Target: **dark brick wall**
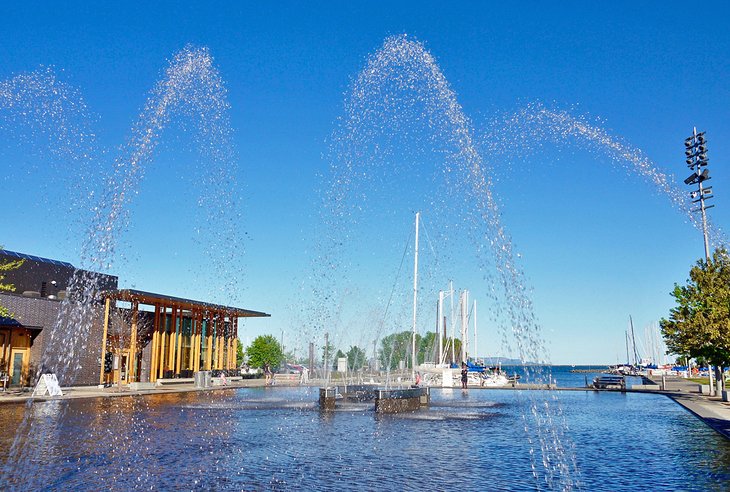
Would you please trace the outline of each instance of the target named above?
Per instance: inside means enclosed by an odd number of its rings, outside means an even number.
[[[0,305],[7,307],[14,319],[19,323],[28,327],[38,327],[42,328],[51,325],[55,320],[57,316],[60,303],[58,300],[53,300],[45,298],[31,298],[10,294],[0,293]]]
[[[93,320],[88,338],[84,341],[82,341],[80,362],[81,368],[78,373],[75,380],[74,385],[98,385],[100,376],[103,327],[103,318],[104,312],[103,305],[98,305],[93,314]]]
[[[13,317],[9,320],[0,320],[0,324],[21,325],[32,329],[34,337],[31,347],[30,360],[31,367],[37,366],[41,358],[44,347],[45,335],[55,322],[58,314],[60,301],[40,298],[30,298],[8,294],[0,293],[0,304],[8,308]],[[41,329],[40,333],[35,329]]]
[[[33,329],[35,336],[31,348],[30,363],[32,369],[39,366],[45,347],[45,342],[56,327],[56,322],[61,301],[44,298],[32,298],[9,294],[0,293],[0,304],[7,307],[14,316],[13,318],[0,320],[0,324],[21,325]],[[59,381],[63,386],[76,385],[90,385],[99,384],[99,377],[103,323],[103,307],[100,303],[93,311],[93,322],[90,328],[89,336],[82,339],[76,353],[81,354],[79,360],[81,367],[73,381]],[[36,331],[37,327],[42,331]]]
[[[4,282],[12,284],[16,287],[15,293],[0,293],[0,305],[7,307],[13,316],[9,319],[0,319],[0,324],[31,327],[34,337],[31,348],[30,363],[32,369],[38,366],[42,358],[46,343],[50,339],[56,324],[61,302],[56,298],[61,290],[70,295],[69,284],[76,270],[71,264],[48,261],[28,259],[17,269],[6,272]],[[100,301],[92,310],[93,321],[88,336],[82,337],[75,353],[80,354],[80,368],[73,381],[59,381],[63,385],[90,385],[99,383],[102,332],[103,328],[103,305]],[[78,270],[86,281],[93,281],[99,290],[112,290],[117,288],[118,280],[116,276]],[[17,257],[6,255],[0,249],[0,262],[17,260]],[[21,295],[27,291],[41,293],[41,297],[29,297]],[[66,329],[73,330],[73,326]]]

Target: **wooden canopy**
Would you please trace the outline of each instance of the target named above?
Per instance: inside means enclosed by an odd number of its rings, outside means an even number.
[[[230,370],[236,368],[237,334],[238,318],[269,317],[267,313],[130,289],[106,291],[102,293],[105,303],[100,384],[105,384],[104,362],[107,350],[107,340],[111,305],[113,301],[131,302],[131,324],[129,328],[130,340],[129,348],[116,347],[118,354],[126,353],[128,371],[124,379],[128,382],[148,381],[153,383],[159,379],[187,377],[200,370]],[[151,312],[146,315],[152,317],[152,338],[140,338],[138,327],[138,318],[143,315],[139,308],[140,304],[154,306],[154,316]],[[144,347],[149,344],[150,359],[148,369],[144,368],[141,363]]]
[[[130,289],[104,291],[101,296],[106,299],[126,301],[141,304],[145,304],[153,306],[161,305],[189,310],[202,311],[210,311],[224,314],[231,317],[270,317],[271,315],[266,313],[239,308],[215,304],[171,296]]]

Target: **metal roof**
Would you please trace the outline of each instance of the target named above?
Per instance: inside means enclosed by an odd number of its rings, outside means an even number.
[[[50,264],[67,268],[74,269],[75,267],[69,263],[51,259],[35,256],[3,249],[0,249],[0,256],[6,256],[19,259],[25,259],[36,262]]]
[[[222,312],[230,316],[247,317],[270,317],[271,315],[266,313],[228,306],[165,295],[130,289],[122,289],[103,292],[101,296],[114,300],[118,300],[141,303],[151,305],[161,305],[178,307],[193,310],[202,310]]]

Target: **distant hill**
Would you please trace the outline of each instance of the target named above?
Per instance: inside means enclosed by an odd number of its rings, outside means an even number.
[[[477,358],[484,360],[485,365],[493,366],[494,365],[522,365],[522,362],[518,359],[509,358],[503,357],[496,357],[486,356]],[[529,362],[524,365],[536,365],[533,363]]]

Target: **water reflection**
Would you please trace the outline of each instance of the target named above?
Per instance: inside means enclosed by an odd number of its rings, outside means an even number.
[[[3,482],[15,490],[129,488],[264,490],[317,489],[360,490],[488,488],[502,490],[540,490],[548,487],[532,478],[530,443],[523,438],[521,405],[530,405],[512,391],[432,391],[432,406],[419,412],[396,415],[375,415],[371,405],[351,404],[331,413],[321,413],[316,406],[317,392],[308,388],[267,390],[249,389],[87,400],[35,402],[29,410],[32,417],[32,457],[21,473],[3,476]],[[568,391],[562,396],[569,435],[574,442],[583,489],[595,490],[722,490],[730,480],[730,444],[672,401],[661,396]],[[14,429],[23,422],[24,405],[1,405],[0,420],[3,429]],[[0,455],[5,465],[12,442],[5,431],[0,441]]]

